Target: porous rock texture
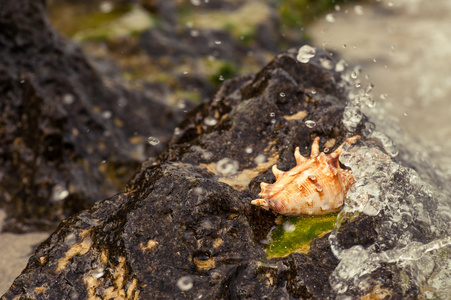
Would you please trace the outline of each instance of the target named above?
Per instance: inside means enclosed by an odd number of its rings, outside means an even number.
[[[38,230],[54,230],[61,220],[92,205],[95,201],[109,197],[122,190],[143,160],[152,155],[156,155],[163,149],[179,119],[174,111],[146,93],[128,90],[111,82],[104,82],[91,66],[78,46],[64,39],[50,26],[46,15],[44,1],[17,0],[13,1],[2,1],[0,13],[0,206],[8,212],[7,222],[3,227],[4,231],[23,232]],[[146,143],[150,135],[162,142],[155,147]]]
[[[149,159],[128,185],[127,191],[97,203],[91,208],[69,218],[38,248],[25,269],[2,299],[114,299],[265,299],[334,299],[328,278],[338,263],[330,248],[327,235],[312,242],[308,253],[293,253],[284,258],[266,260],[262,241],[275,223],[276,215],[249,204],[260,191],[258,183],[275,181],[270,168],[277,161],[280,169],[288,169],[296,164],[292,153],[298,145],[303,155],[307,155],[314,137],[321,136],[321,151],[326,143],[332,150],[343,142],[347,134],[341,121],[346,101],[339,74],[323,67],[319,61],[327,58],[327,54],[320,52],[308,63],[298,63],[295,50],[277,56],[273,61],[255,76],[239,77],[225,82],[211,101],[200,106],[187,115],[177,128],[167,148],[155,159]],[[374,242],[376,217],[363,217],[342,226],[338,235],[341,244],[349,247],[358,244],[364,247]],[[415,296],[415,292],[402,290],[400,281],[387,281],[381,288],[392,291],[392,296]],[[395,271],[389,266],[378,275],[392,277]],[[317,125],[311,128],[305,125],[305,120],[315,120]]]

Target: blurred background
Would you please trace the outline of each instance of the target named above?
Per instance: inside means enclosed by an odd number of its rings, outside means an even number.
[[[146,85],[161,85],[163,101],[181,107],[209,100],[221,82],[234,76],[257,72],[278,53],[292,47],[308,44],[328,50],[337,60],[344,59],[349,67],[359,67],[359,81],[362,85],[374,83],[373,98],[401,123],[402,128],[413,136],[427,142],[429,149],[435,156],[444,154],[442,150],[451,146],[451,130],[447,118],[451,113],[450,103],[451,79],[445,63],[451,58],[449,15],[451,11],[451,2],[444,0],[431,1],[417,0],[321,0],[268,0],[264,1],[238,0],[221,1],[191,0],[164,1],[160,0],[72,1],[48,0],[49,15],[53,26],[64,35],[80,44],[97,69],[106,78],[145,89]]]

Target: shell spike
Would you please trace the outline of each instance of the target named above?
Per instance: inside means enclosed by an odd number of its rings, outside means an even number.
[[[264,199],[256,199],[251,202],[252,206],[253,205],[259,206],[265,209],[265,210],[269,210],[269,206],[268,202]]]
[[[357,135],[346,139],[345,142],[345,143],[349,144],[353,144],[358,140],[356,139],[360,139],[360,137],[361,136]]]
[[[308,160],[300,154],[300,152],[299,147],[296,147],[294,154],[296,160],[296,164],[299,165],[304,162]]]
[[[285,173],[285,172],[282,171],[278,169],[276,163],[274,166],[273,164],[272,171],[276,178],[277,179]]]
[[[267,191],[267,189],[270,184],[263,182],[262,181],[260,185],[261,187],[261,191],[262,193],[266,193]]]
[[[357,135],[346,139],[343,144],[342,144],[332,153],[335,158],[335,156],[338,157],[341,153],[341,151],[344,144],[353,144],[357,141],[356,140],[360,138],[360,137],[361,136]]]
[[[319,145],[320,137],[316,137],[313,142],[311,151],[311,155],[310,158],[314,158],[318,156],[319,156],[320,152],[319,151]]]

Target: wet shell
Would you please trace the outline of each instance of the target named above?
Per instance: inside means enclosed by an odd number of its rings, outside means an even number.
[[[261,183],[261,188],[260,199],[253,200],[251,203],[267,210],[271,209],[283,215],[320,215],[339,211],[344,202],[348,190],[356,182],[351,171],[341,169],[339,163],[339,157],[342,147],[345,143],[352,144],[360,137],[355,136],[348,139],[333,152],[327,155],[319,151],[319,142],[320,138],[316,137],[313,143],[310,158],[306,158],[301,155],[299,151],[299,147],[296,148],[294,154],[296,161],[296,166],[290,170],[285,172],[277,169],[277,165],[272,166],[272,170],[276,178],[275,184]]]

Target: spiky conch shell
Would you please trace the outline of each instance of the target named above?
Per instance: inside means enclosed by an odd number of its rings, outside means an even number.
[[[261,182],[261,188],[260,199],[252,200],[252,204],[263,208],[267,210],[271,209],[278,213],[288,216],[297,215],[321,215],[339,211],[343,204],[348,190],[355,182],[352,171],[342,169],[339,164],[339,158],[343,144],[353,144],[361,136],[355,136],[345,140],[335,151],[327,155],[323,152],[319,153],[319,142],[320,138],[316,137],[313,143],[310,158],[306,158],[301,155],[298,146],[295,150],[294,154],[296,161],[296,166],[290,170],[285,172],[278,169],[276,164],[271,168],[276,178],[276,182],[272,184]]]

